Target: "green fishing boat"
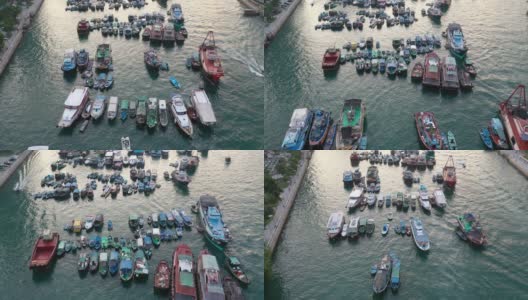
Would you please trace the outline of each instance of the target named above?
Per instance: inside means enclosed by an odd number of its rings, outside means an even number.
[[[134,273],[136,278],[147,278],[149,273],[147,260],[144,253],[142,249],[139,249],[135,254],[134,261],[135,259],[134,268]]]
[[[105,236],[103,236],[101,240],[101,245],[102,249],[107,249],[108,247],[108,238]]]
[[[157,126],[158,112],[157,98],[150,98],[148,99],[147,112],[147,124],[148,128],[153,128]]]
[[[154,246],[158,247],[159,246],[161,241],[160,234],[160,229],[158,228],[154,228],[152,231],[152,239]]]
[[[136,120],[137,124],[141,126],[145,125],[147,116],[147,108],[146,104],[147,102],[147,98],[143,96],[141,96],[140,98],[139,96],[137,103]]]
[[[121,120],[125,121],[128,115],[129,105],[129,100],[121,100],[120,107],[120,116]]]
[[[96,54],[96,69],[100,71],[106,71],[110,69],[112,64],[112,59],[111,52],[112,52],[109,44],[100,44],[97,49]]]
[[[361,99],[349,99],[344,101],[344,103],[337,129],[336,140],[336,149],[341,150],[351,150],[358,149],[363,132],[366,109],[364,104]]]
[[[102,277],[104,277],[107,275],[108,271],[108,253],[104,252],[103,252],[99,254],[99,272]]]
[[[455,139],[455,135],[450,131],[449,130],[447,134],[448,144],[448,149],[451,150],[457,150],[457,144]]]

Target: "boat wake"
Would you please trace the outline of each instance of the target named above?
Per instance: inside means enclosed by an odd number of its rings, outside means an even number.
[[[233,52],[235,53],[228,52],[229,56],[233,59],[243,64],[247,65],[248,68],[250,72],[258,77],[264,77],[264,66],[259,64],[255,58],[253,57],[245,57],[239,52]]]

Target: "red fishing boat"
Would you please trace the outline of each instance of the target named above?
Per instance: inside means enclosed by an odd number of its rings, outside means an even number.
[[[514,150],[528,150],[528,114],[525,91],[525,85],[519,85],[506,101],[499,103],[500,117],[504,125],[508,137],[508,141]],[[515,96],[519,97],[517,103],[513,103]]]
[[[59,239],[59,234],[55,233],[51,234],[49,230],[45,230],[42,236],[39,237],[36,242],[34,247],[29,266],[30,269],[39,268],[43,268],[48,267],[51,262],[55,256],[57,250]]]
[[[205,74],[209,78],[214,82],[218,82],[223,75],[224,77],[224,72],[222,66],[220,57],[217,52],[217,48],[215,42],[213,31],[209,31],[206,37],[203,42],[199,48],[200,58],[202,69]]]
[[[359,162],[360,161],[360,157],[358,153],[359,152],[353,151],[350,156],[350,162],[354,164]]]
[[[424,61],[424,68],[422,84],[427,87],[440,88],[441,84],[441,64],[440,59],[434,51],[430,53],[426,54]]]
[[[438,127],[437,122],[432,112],[419,112],[415,114],[415,119],[418,135],[424,147],[428,150],[438,150],[442,149],[442,139],[440,131]]]
[[[418,62],[417,62],[412,69],[411,78],[414,81],[420,81],[423,79],[424,69],[422,63]]]
[[[180,244],[173,253],[172,280],[173,280],[171,292],[171,299],[175,300],[184,299],[197,299],[197,294],[195,277],[196,271],[192,251],[186,244]]]
[[[322,67],[323,70],[337,70],[340,66],[339,62],[340,58],[340,50],[334,47],[335,48],[328,48],[323,56]]]
[[[89,33],[90,29],[90,27],[89,23],[86,19],[82,19],[78,22],[77,29],[78,34],[85,34]]]
[[[168,290],[170,286],[170,269],[168,264],[165,260],[161,260],[158,265],[156,269],[155,277],[154,282],[154,288],[157,290],[163,291],[164,290]]]
[[[456,177],[456,170],[453,158],[454,157],[450,156],[449,157],[443,169],[443,181],[444,185],[445,185],[452,188],[456,185],[457,178]]]

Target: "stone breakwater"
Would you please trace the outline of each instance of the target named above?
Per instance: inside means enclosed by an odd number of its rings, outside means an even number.
[[[287,9],[282,11],[281,13],[276,16],[274,21],[266,26],[265,31],[265,43],[264,43],[266,47],[274,38],[288,19],[295,10],[298,5],[302,0],[294,0],[287,8]]]
[[[16,171],[23,162],[29,157],[32,152],[31,150],[26,150],[17,156],[17,158],[10,167],[0,173],[0,187],[1,187],[8,181],[12,174],[16,172]]]
[[[12,35],[6,42],[5,48],[2,51],[0,58],[0,75],[1,75],[9,63],[11,59],[22,40],[25,30],[30,26],[32,18],[34,17],[39,10],[44,0],[33,0],[33,4],[29,7],[23,10],[17,18],[18,20],[18,24]]]

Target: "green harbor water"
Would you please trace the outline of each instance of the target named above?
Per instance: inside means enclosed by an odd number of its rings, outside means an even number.
[[[339,240],[330,243],[326,234],[326,225],[331,212],[344,211],[349,191],[343,187],[342,172],[351,169],[348,151],[319,151],[314,154],[274,256],[272,278],[266,285],[266,299],[525,299],[528,289],[526,282],[526,270],[528,266],[525,256],[528,238],[526,220],[528,209],[526,198],[528,191],[527,179],[521,175],[499,154],[479,151],[436,152],[437,165],[432,169],[414,172],[431,193],[438,185],[432,182],[432,175],[440,172],[449,155],[453,155],[456,161],[458,182],[453,194],[446,193],[447,207],[443,213],[434,209],[430,216],[423,213],[419,207],[415,211],[397,212],[395,207],[372,208],[346,215],[347,222],[353,215],[375,219],[375,233],[370,237],[361,237],[356,241]],[[378,296],[373,295],[370,267],[379,261],[390,250],[394,250],[401,260],[400,279],[401,285],[397,294],[389,290]],[[465,212],[472,212],[480,215],[482,225],[487,233],[489,245],[483,249],[474,248],[455,235],[456,217]],[[412,237],[396,235],[392,227],[402,219],[409,220],[411,216],[420,216],[431,240],[431,250],[425,255],[414,245]],[[401,167],[378,165],[382,195],[389,193],[418,191],[418,184],[409,189],[403,184]],[[390,233],[384,238],[381,234],[382,223],[391,222]],[[358,166],[364,177],[370,164],[363,160]],[[394,212],[394,221],[387,221],[388,212]]]
[[[356,98],[365,99],[367,114],[366,134],[368,138],[368,149],[420,149],[412,113],[420,111],[431,111],[435,113],[441,131],[454,131],[460,149],[484,149],[478,133],[498,111],[498,103],[508,97],[518,84],[528,84],[528,53],[522,49],[528,44],[528,18],[526,14],[528,7],[525,1],[506,0],[471,1],[453,0],[439,23],[421,15],[421,8],[427,8],[426,1],[406,1],[406,6],[415,10],[418,21],[408,27],[398,25],[387,28],[385,24],[381,30],[369,28],[368,17],[363,30],[322,31],[314,29],[325,1],[316,0],[311,7],[311,1],[302,1],[265,52],[265,115],[265,144],[268,149],[280,147],[293,110],[300,107],[319,108],[330,111],[336,120],[345,99]],[[321,68],[322,57],[326,49],[332,46],[341,47],[348,41],[356,41],[371,36],[380,43],[382,50],[392,50],[392,38],[409,38],[429,33],[441,38],[441,34],[452,21],[461,24],[469,50],[468,55],[474,62],[478,72],[472,92],[445,95],[437,91],[423,90],[420,84],[411,83],[410,73],[415,62],[410,63],[407,78],[390,79],[385,75],[366,73],[358,76],[354,64],[348,62],[340,67],[336,74],[325,77]],[[340,5],[335,9],[346,11],[352,21],[356,19],[357,6],[348,6],[343,9]],[[444,48],[446,39],[442,39],[442,49],[435,50],[441,58],[449,54]],[[392,17],[392,6],[385,10]],[[423,55],[418,55],[417,59],[423,62]]]
[[[166,299],[169,295],[153,294],[154,271],[159,261],[163,259],[171,263],[173,250],[182,243],[189,245],[196,259],[200,250],[206,248],[217,257],[219,265],[223,266],[225,254],[213,248],[195,228],[185,231],[180,241],[163,242],[158,249],[154,249],[152,258],[148,261],[150,274],[146,282],[133,281],[124,285],[117,276],[103,278],[97,273],[80,277],[77,271],[78,251],[76,255],[68,253],[57,261],[48,273],[34,273],[27,268],[35,240],[43,227],[60,232],[61,239],[76,240],[81,237],[62,230],[63,226],[74,218],[104,212],[105,222],[113,220],[113,231],[107,231],[106,224],[102,234],[117,237],[134,238],[128,226],[128,216],[132,213],[147,215],[154,212],[166,211],[172,208],[182,207],[190,214],[190,206],[203,194],[208,193],[217,197],[225,222],[229,227],[233,238],[224,251],[238,255],[252,281],[243,291],[246,299],[263,299],[264,284],[263,275],[263,239],[262,234],[263,218],[263,151],[211,151],[200,157],[200,163],[186,192],[163,178],[163,172],[172,170],[168,163],[177,161],[180,157],[172,150],[168,160],[153,160],[146,156],[146,168],[157,169],[161,187],[147,197],[141,194],[123,197],[121,193],[114,199],[100,197],[103,185],[99,182],[93,201],[83,200],[76,201],[35,200],[30,194],[44,190],[40,187],[41,178],[51,173],[50,163],[58,159],[57,151],[40,152],[30,158],[0,190],[0,219],[4,233],[0,239],[0,262],[2,266],[0,288],[2,299],[33,299],[37,296],[42,299]],[[70,165],[62,170],[76,175],[80,186],[88,182],[86,176],[94,170],[81,166],[74,168]],[[17,193],[12,190],[17,181],[23,182],[23,191]],[[224,156],[231,156],[232,164],[225,164]],[[123,176],[129,179],[129,168],[124,168]],[[222,267],[224,276],[227,270]],[[192,215],[195,222],[197,215]]]
[[[155,12],[166,14],[173,1],[145,1],[149,4],[141,9],[134,8],[109,10],[107,4],[104,12],[65,12],[66,1],[53,1],[46,0],[43,4],[6,70],[0,77],[0,128],[10,128],[0,133],[0,149],[24,149],[30,145],[48,145],[54,149],[96,149],[119,148],[121,136],[130,136],[134,149],[262,149],[263,119],[263,66],[264,56],[260,37],[265,24],[261,19],[244,17],[242,6],[235,0],[174,1],[181,3],[189,36],[183,46],[165,47],[155,46],[162,61],[169,62],[170,72],[160,71],[159,76],[149,74],[143,60],[143,52],[149,49],[150,45],[148,41],[120,36],[103,37],[100,31],[95,30],[86,38],[80,39],[76,30],[77,22],[82,18],[100,18],[111,13],[122,22],[128,21],[128,15],[138,15]],[[169,99],[170,93],[177,92],[187,95],[194,89],[204,86],[211,102],[217,118],[217,124],[212,130],[195,125],[194,140],[187,139],[171,122],[165,131],[159,127],[152,131],[137,129],[134,119],[120,120],[110,123],[105,118],[89,125],[84,133],[79,133],[80,121],[73,129],[60,130],[55,127],[63,111],[63,103],[73,87],[84,84],[80,74],[64,76],[60,68],[65,50],[69,48],[79,49],[84,48],[94,57],[97,45],[103,43],[109,43],[113,49],[114,75],[114,87],[104,93],[108,96],[117,96],[121,99],[135,99],[139,96],[155,97],[159,99]],[[205,83],[200,72],[189,71],[185,66],[185,59],[196,51],[209,30],[213,30],[225,73],[218,87]],[[182,86],[182,90],[175,89],[168,80],[171,75],[176,77]],[[91,97],[95,96],[97,91],[91,90]]]

